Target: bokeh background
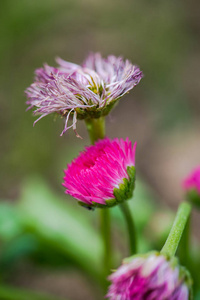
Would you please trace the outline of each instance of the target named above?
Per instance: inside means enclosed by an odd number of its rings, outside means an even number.
[[[95,232],[98,228],[97,213],[88,212],[79,207],[72,198],[66,197],[62,185],[63,169],[89,141],[83,121],[78,121],[78,131],[83,140],[77,138],[71,129],[62,138],[60,136],[64,123],[62,119],[49,116],[41,120],[33,127],[34,118],[30,111],[26,112],[26,108],[24,90],[32,83],[35,69],[47,63],[56,67],[55,56],[80,64],[90,51],[101,52],[104,57],[111,54],[129,59],[143,70],[144,76],[139,85],[121,99],[119,104],[107,119],[107,136],[129,138],[138,142],[137,159],[138,184],[136,190],[136,201],[131,207],[138,212],[138,226],[143,233],[152,238],[148,245],[141,239],[141,252],[153,245],[158,248],[157,240],[163,240],[163,234],[171,223],[175,209],[183,197],[181,189],[181,181],[190,170],[200,162],[200,102],[199,98],[200,42],[199,2],[194,0],[187,1],[109,0],[41,0],[0,0],[0,62],[1,68],[0,77],[0,123],[1,131],[0,154],[1,158],[0,175],[0,241],[0,261],[2,282],[16,287],[21,287],[60,296],[64,299],[102,299],[101,291],[96,281],[91,283],[91,277],[95,277],[76,253],[81,248],[83,260],[90,259],[91,254],[94,264],[97,263],[101,247],[99,239],[95,240]],[[126,243],[120,238],[124,225],[119,212],[116,208],[113,213],[115,220],[113,238],[114,242],[123,255],[127,255]],[[199,213],[193,216],[193,237],[195,246],[200,238]],[[77,227],[77,239],[74,239],[74,227],[79,226],[79,220],[85,224],[86,232],[80,232]],[[87,243],[91,244],[94,254],[87,253]],[[79,238],[84,234],[89,235],[88,240]],[[84,276],[84,270],[88,271],[88,276]],[[162,226],[163,232],[156,232]],[[94,243],[90,242],[94,234]],[[152,213],[155,206],[156,212]],[[99,243],[99,248],[94,245]]]

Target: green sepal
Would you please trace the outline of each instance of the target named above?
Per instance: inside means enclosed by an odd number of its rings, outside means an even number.
[[[145,253],[140,254],[140,253],[132,255],[133,256],[128,257],[123,259],[123,264],[127,264],[131,262],[133,259],[138,258],[148,258],[148,256],[153,255],[159,256],[160,254],[160,252],[153,250],[152,251]]]
[[[109,208],[121,203],[131,198],[132,198],[133,192],[135,185],[135,177],[136,171],[134,166],[128,166],[127,168],[127,172],[129,177],[128,179],[126,178],[123,179],[123,183],[119,184],[119,188],[114,188],[114,192],[113,193],[115,197],[111,199],[105,200],[105,205],[100,203],[92,202],[91,204],[87,204],[81,201],[78,201],[78,204],[85,208],[90,210],[94,210],[96,208]]]
[[[168,256],[168,259],[172,268],[173,269],[178,266],[179,270],[179,277],[180,281],[185,283],[187,286],[189,290],[189,299],[187,300],[192,300],[193,298],[193,291],[192,287],[193,285],[193,281],[190,273],[185,267],[180,265],[179,263],[179,259],[177,257],[173,257],[169,258]]]
[[[78,201],[78,204],[83,207],[89,210],[94,210],[94,207],[90,205],[85,203],[86,202]]]
[[[129,176],[129,179],[125,178],[123,179],[123,183],[120,184],[119,187],[114,189],[114,195],[117,201],[117,203],[120,203],[131,198],[132,198],[133,192],[135,185],[135,177],[136,171],[134,166],[128,166],[127,168],[127,172]]]
[[[103,108],[101,107],[95,106],[84,108],[79,108],[79,107],[75,109],[75,110],[77,114],[77,118],[82,120],[83,119],[88,119],[99,118],[108,115],[112,108],[116,105],[118,101],[117,100],[119,99],[116,99],[104,107]],[[73,111],[72,114],[73,116]],[[92,102],[91,103],[92,105]]]
[[[108,207],[112,207],[116,205],[117,203],[115,198],[111,199],[105,200],[107,208]]]
[[[109,208],[121,203],[132,198],[133,194],[133,191],[135,187],[135,177],[136,171],[134,166],[128,166],[127,169],[127,171],[129,178],[123,178],[123,183],[119,184],[119,188],[114,188],[113,195],[114,193],[115,198],[105,200],[105,205],[100,203],[92,202],[91,204],[87,204],[81,201],[78,201],[78,204],[85,208],[90,210],[94,210],[96,208]]]
[[[84,207],[89,210],[94,210],[96,208],[107,208],[115,206],[117,203],[115,198],[111,199],[105,200],[106,204],[105,205],[103,204],[98,203],[94,202],[91,203],[93,204],[87,204],[83,202],[79,201],[78,200],[78,204],[82,206],[83,207]]]
[[[196,189],[190,189],[187,193],[187,200],[193,205],[197,208],[200,209],[200,195]]]

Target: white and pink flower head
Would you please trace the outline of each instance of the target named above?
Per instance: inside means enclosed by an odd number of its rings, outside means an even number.
[[[61,135],[72,126],[75,131],[77,119],[98,118],[107,115],[111,109],[121,97],[139,83],[143,75],[139,68],[131,63],[129,60],[123,60],[122,57],[109,56],[105,59],[98,53],[91,53],[81,66],[63,60],[58,57],[57,61],[59,65],[56,69],[47,65],[42,68],[36,70],[35,82],[25,91],[28,98],[27,104],[29,105],[28,109],[36,108],[34,113],[41,116],[34,123],[43,117],[52,113],[58,113],[66,118],[64,130]],[[68,121],[71,114],[73,117],[72,125],[68,126]]]
[[[186,300],[190,299],[192,281],[188,272],[185,268],[179,266],[176,258],[169,259],[163,255],[155,252],[151,252],[144,255],[136,255],[125,260],[123,265],[118,268],[109,278],[111,282],[107,296],[111,300]]]
[[[131,198],[132,196],[135,184],[135,159],[136,143],[132,146],[131,142],[128,138],[125,140],[116,138],[112,140],[105,138],[103,140],[99,140],[93,145],[88,147],[76,158],[68,166],[66,170],[64,170],[65,175],[63,184],[66,189],[66,194],[69,194],[79,200],[79,204],[88,208],[101,207],[110,207]]]
[[[183,188],[185,191],[187,195],[188,200],[190,201],[197,206],[200,207],[200,166],[198,166],[185,178],[182,184]]]

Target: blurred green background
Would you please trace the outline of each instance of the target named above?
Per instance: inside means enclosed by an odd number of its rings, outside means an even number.
[[[120,100],[119,104],[107,119],[107,136],[128,137],[138,142],[137,156],[136,161],[139,180],[136,189],[136,200],[131,207],[139,213],[138,226],[143,233],[155,232],[150,243],[159,248],[163,241],[156,232],[156,225],[151,220],[151,210],[156,205],[156,221],[163,220],[163,210],[174,209],[182,198],[181,180],[200,160],[200,123],[199,119],[200,107],[198,78],[200,66],[199,36],[200,24],[198,10],[200,3],[194,0],[186,1],[111,0],[107,1],[84,0],[19,0],[0,0],[0,64],[1,68],[0,109],[1,140],[0,147],[1,162],[0,171],[0,196],[1,200],[0,217],[1,262],[2,267],[0,276],[5,284],[11,284],[17,287],[25,287],[71,299],[98,299],[102,299],[100,288],[86,279],[81,270],[85,270],[92,277],[98,278],[99,274],[92,274],[85,261],[90,258],[85,240],[81,241],[78,236],[84,235],[88,236],[88,240],[97,239],[91,246],[94,252],[91,259],[98,270],[98,261],[101,254],[101,241],[96,233],[98,228],[97,213],[88,212],[79,207],[72,198],[66,197],[62,185],[63,169],[89,141],[83,122],[78,121],[78,131],[83,140],[77,138],[71,129],[61,138],[60,134],[64,124],[63,120],[49,116],[41,120],[33,127],[34,118],[30,111],[25,112],[26,108],[24,90],[32,83],[34,70],[46,63],[55,66],[55,56],[80,64],[90,51],[100,51],[104,57],[111,54],[124,56],[140,67],[145,75],[140,84]],[[119,237],[124,225],[118,210],[114,208],[113,215],[117,224],[120,217],[120,226],[114,225],[114,240],[123,254],[127,255],[125,244]],[[199,236],[199,214],[193,217],[194,238],[197,244]],[[141,252],[151,247],[141,239]],[[173,212],[166,213],[166,220],[172,220]],[[168,232],[168,221],[162,230]],[[79,259],[78,250],[82,253],[84,259]],[[75,227],[77,231],[77,240],[73,232]],[[53,196],[47,192],[50,186]],[[147,200],[149,193],[151,200],[150,205]],[[145,203],[142,210],[140,203]],[[158,236],[159,244],[154,238]],[[79,269],[74,269],[75,264]]]

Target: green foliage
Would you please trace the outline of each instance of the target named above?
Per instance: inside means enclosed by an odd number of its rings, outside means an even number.
[[[93,212],[89,211],[78,206],[75,200],[71,200],[69,196],[61,197],[55,194],[49,187],[42,178],[34,177],[25,182],[22,188],[22,192],[19,200],[16,206],[3,203],[0,206],[0,222],[1,226],[0,239],[8,242],[3,244],[1,253],[0,262],[3,272],[7,269],[12,267],[18,260],[28,256],[38,263],[67,266],[72,261],[78,266],[85,270],[89,274],[93,276],[93,272],[96,272],[95,277],[99,277],[101,272],[101,267],[99,262],[102,255],[102,243],[100,238],[98,229],[95,228],[98,209]],[[134,196],[129,202],[130,209],[136,221],[139,239],[139,247],[142,252],[149,250],[150,246],[145,240],[144,232],[153,214],[155,206],[150,192],[146,186],[138,179]],[[115,208],[110,209],[113,217],[113,221],[120,231],[126,232],[123,217],[117,205]],[[8,225],[11,221],[12,227]],[[88,265],[88,261],[93,262]],[[93,228],[90,224],[94,224]]]
[[[20,222],[20,218],[14,206],[14,205],[11,204],[7,202],[2,201],[1,203],[0,201],[0,240],[4,241],[8,241],[14,237],[18,235],[22,232],[22,225]]]
[[[22,290],[15,288],[7,286],[1,285],[0,288],[0,299],[3,300],[62,300],[61,298],[49,296],[44,294],[40,294],[24,290]],[[66,298],[65,300],[67,300]]]
[[[98,208],[94,211],[89,211],[77,205],[76,201],[70,201],[69,197],[60,197],[53,192],[41,177],[32,177],[23,184],[21,196],[16,205],[12,205],[5,202],[0,203],[0,239],[2,242],[0,254],[0,260],[1,278],[4,279],[6,274],[14,267],[16,263],[25,257],[29,257],[33,262],[51,265],[53,267],[59,266],[65,269],[71,263],[82,269],[85,273],[100,283],[102,279],[102,266],[100,263],[102,255],[102,243],[97,229],[95,224]],[[130,210],[134,217],[137,226],[137,230],[139,241],[139,251],[144,253],[153,249],[160,250],[169,231],[169,225],[174,217],[170,211],[164,211],[158,207],[156,208],[152,192],[138,178],[134,196],[129,202]],[[114,224],[121,234],[121,243],[127,243],[126,238],[124,220],[118,206],[110,209]],[[199,252],[192,249],[190,260],[190,268],[192,275],[195,279],[195,290],[198,290],[200,257]],[[114,249],[113,258],[119,261],[115,261],[116,267],[120,263],[118,255],[118,249]],[[154,218],[157,227],[154,226]]]
[[[101,271],[100,258],[102,254],[102,243],[100,238],[95,229],[91,226],[90,221],[85,215],[79,211],[84,208],[78,207],[74,208],[66,203],[61,198],[61,200],[49,190],[48,186],[43,182],[41,178],[36,179],[32,178],[25,184],[18,207],[20,211],[23,224],[27,231],[33,233],[52,247],[73,260],[76,264],[86,271],[95,278],[100,277]]]

